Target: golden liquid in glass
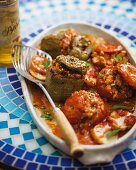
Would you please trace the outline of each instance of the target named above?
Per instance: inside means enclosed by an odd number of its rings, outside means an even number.
[[[20,24],[19,17],[19,8],[18,1],[16,0],[10,0],[9,3],[2,5],[4,4],[0,4],[0,66],[11,66],[12,64],[11,54],[11,50],[12,46],[16,43],[19,43],[20,39],[20,27],[19,22]],[[5,1],[8,2],[8,1],[9,0]]]

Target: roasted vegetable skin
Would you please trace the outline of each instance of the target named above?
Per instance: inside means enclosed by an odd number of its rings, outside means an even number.
[[[80,60],[74,57],[68,56],[58,56],[57,58],[53,60],[52,65],[47,71],[47,77],[45,83],[47,89],[52,98],[56,101],[63,101],[68,97],[75,91],[80,90],[83,88],[84,82],[84,74],[83,74],[85,71],[86,62]]]
[[[49,93],[55,102],[56,101],[63,101],[73,93],[74,91],[82,89],[84,84],[84,80],[81,78],[82,79],[77,79],[63,78],[65,77],[61,78],[60,78],[52,73],[50,69],[47,72],[47,77],[45,83],[46,88]]]
[[[53,34],[49,35],[43,38],[40,44],[40,49],[48,53],[53,57],[51,58],[54,58],[59,55],[61,54],[61,49],[59,44],[60,42],[60,38],[56,35]]]
[[[81,74],[85,74],[88,68],[87,66],[87,62],[80,60],[77,58],[69,55],[65,56],[64,55],[60,55],[59,57],[58,55],[56,59],[58,63],[64,67],[65,67],[70,70],[75,71]]]

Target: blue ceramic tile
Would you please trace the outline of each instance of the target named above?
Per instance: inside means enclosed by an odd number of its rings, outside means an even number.
[[[20,159],[18,159],[15,164],[15,167],[20,168],[24,168],[27,162],[27,161]]]
[[[22,116],[24,114],[24,110],[20,109],[22,108],[18,108],[12,112],[12,114],[18,117]]]
[[[16,92],[14,91],[10,92],[6,95],[11,99],[18,97],[17,96]]]
[[[7,144],[2,148],[2,152],[3,151],[7,153],[11,153],[11,151],[15,148],[11,145]]]
[[[56,167],[58,166],[54,167],[53,166],[52,170],[63,170],[63,168],[61,167]]]
[[[25,102],[24,101],[22,98],[18,97],[18,98],[13,99],[13,102],[17,105],[19,105]]]
[[[34,139],[33,133],[31,132],[26,132],[28,133],[23,133],[23,136],[24,140],[29,140]]]
[[[56,157],[49,157],[48,160],[47,164],[48,162],[48,164],[57,165],[58,162],[58,158]]]
[[[128,32],[123,31],[121,34],[125,36],[129,35],[128,34]]]
[[[42,150],[39,148],[32,150],[33,153],[42,154]]]
[[[36,170],[38,165],[39,164],[33,163],[29,163],[27,167],[26,166],[26,170]]]
[[[128,38],[131,40],[135,40],[136,38],[134,35],[132,35]]]
[[[0,121],[0,129],[8,128],[8,122],[6,121]]]
[[[48,141],[43,137],[41,137],[37,139],[36,140],[40,146],[41,146],[48,143]]]
[[[13,90],[13,88],[9,85],[5,86],[3,86],[3,88],[4,92],[8,92]]]
[[[4,67],[0,67],[0,71],[6,71],[6,68]]]
[[[11,82],[14,81],[18,80],[18,76],[16,75],[10,75],[12,76],[8,76],[8,77]]]
[[[130,170],[132,169],[136,169],[136,161],[129,161],[131,162],[127,162],[129,163],[127,164]]]
[[[135,159],[135,157],[133,153],[131,152],[133,151],[131,151],[123,153],[123,155],[126,161],[127,160]]]
[[[16,158],[10,155],[7,155],[4,160],[3,162],[6,164],[11,165],[12,165],[13,161],[14,162],[15,159]]]
[[[8,113],[6,109],[2,106],[0,104],[0,113]]]
[[[109,25],[105,25],[104,28],[109,29],[112,27]]]
[[[4,97],[0,99],[0,103],[4,106],[8,104],[9,102],[10,104],[10,100],[6,97]]]
[[[35,37],[38,36],[34,33],[31,33],[30,35],[31,37]]]
[[[23,38],[22,42],[23,41],[25,43],[26,43],[30,40],[27,38]]]
[[[43,29],[40,29],[36,32],[40,33],[43,32]]]
[[[10,138],[6,138],[2,140],[9,144],[12,144],[12,139]]]
[[[5,96],[5,94],[0,88],[0,98],[4,96]]]
[[[62,158],[61,161],[61,166],[71,166],[72,160],[69,158]]]
[[[14,128],[9,128],[10,135],[15,135],[20,134],[20,132],[19,127],[12,127]]]
[[[114,28],[114,30],[115,32],[119,32],[120,30],[120,28],[116,28],[118,27]]]
[[[32,161],[34,159],[35,155],[35,154],[30,152],[26,152],[25,156],[24,154],[24,159]]]
[[[17,89],[16,91],[20,96],[23,95],[22,89],[20,88],[21,89]]]
[[[17,81],[13,83],[12,82],[12,86],[16,89],[20,87],[21,87],[20,81]]]
[[[23,155],[25,151],[22,149],[16,148],[14,152],[13,151],[13,155],[18,157],[22,157],[22,155]]]
[[[7,68],[7,73],[16,73],[16,72],[15,68],[11,67],[13,68]]]
[[[25,144],[22,144],[17,146],[20,148],[26,150],[26,148]]]
[[[8,78],[3,78],[5,79],[1,79],[0,83],[2,86],[8,84],[9,84]]]
[[[18,116],[13,115],[15,114],[10,113],[9,117],[11,118],[9,119],[18,119]]]
[[[22,119],[27,121],[28,122],[32,120],[31,116],[28,112],[26,113],[25,114],[22,118]]]
[[[4,145],[5,143],[4,142],[0,140],[0,147]]]
[[[46,165],[41,165],[39,169],[40,170],[50,170],[50,167]]]
[[[122,155],[117,155],[114,159],[113,161],[116,165],[116,163],[120,163],[124,161],[123,160],[121,156]]]
[[[26,104],[27,103],[24,103],[20,105],[21,108],[25,110],[28,110]]]
[[[10,112],[16,108],[16,105],[12,103],[10,103],[4,107]]]
[[[53,152],[51,155],[54,156],[62,156],[62,154],[58,151]]]
[[[1,151],[0,152],[0,160],[2,160],[5,156],[7,154]]]
[[[36,162],[43,163],[45,163],[46,159],[47,161],[47,156],[43,155],[39,155],[41,154],[37,155]]]
[[[127,170],[126,166],[124,165],[126,164],[119,164],[115,165],[116,169],[119,170]]]

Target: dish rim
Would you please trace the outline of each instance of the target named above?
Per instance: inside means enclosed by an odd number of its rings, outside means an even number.
[[[124,46],[127,51],[127,52],[131,57],[131,58],[136,64],[136,59],[131,56],[134,55],[130,48],[126,46],[126,44],[117,37],[114,32],[110,30],[109,32],[103,28],[101,28],[91,23],[91,24],[87,22],[75,21],[70,21],[66,22],[62,22],[58,24],[56,24],[46,29],[36,37],[33,41],[26,44],[33,47],[36,42],[42,37],[46,34],[48,34],[49,31],[56,28],[60,26],[74,24],[80,25],[84,25],[92,27],[95,29],[98,29],[103,32],[107,34],[116,40],[121,44]],[[84,149],[91,150],[100,150],[105,149],[112,148],[120,144],[125,142],[126,140],[130,139],[130,138],[134,133],[136,129],[136,122],[131,129],[124,135],[115,141],[110,143],[97,145],[98,144],[93,145],[89,145],[81,144]],[[41,121],[40,118],[37,114],[35,109],[33,107],[35,114],[36,112],[36,116],[39,117],[38,120],[34,119],[37,125],[37,126],[41,126],[42,130],[46,130],[45,127],[46,126],[42,123],[40,124]],[[59,142],[63,143],[64,145],[65,141],[61,139],[51,132],[48,131],[48,132],[53,138]],[[25,79],[23,78],[25,82],[26,83]],[[27,88],[29,87],[26,84]],[[32,118],[33,117],[34,115],[32,114]],[[136,111],[135,109],[135,113],[136,115]],[[25,95],[23,96],[26,98]],[[123,39],[125,39],[124,36]],[[127,38],[126,41],[128,41]],[[28,99],[24,99],[26,100]],[[23,92],[24,94],[24,91]]]

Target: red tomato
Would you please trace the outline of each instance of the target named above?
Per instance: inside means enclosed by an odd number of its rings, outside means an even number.
[[[104,68],[100,71],[98,77],[97,75],[97,79],[96,88],[98,92],[101,96],[109,99],[114,101],[119,100],[127,99],[128,98],[132,96],[132,89],[130,87],[119,74],[116,68],[116,67],[109,66]]]
[[[132,65],[129,63],[125,64],[118,64],[117,67],[118,71],[123,78],[124,78],[127,83],[135,89],[136,89],[136,67]]]

